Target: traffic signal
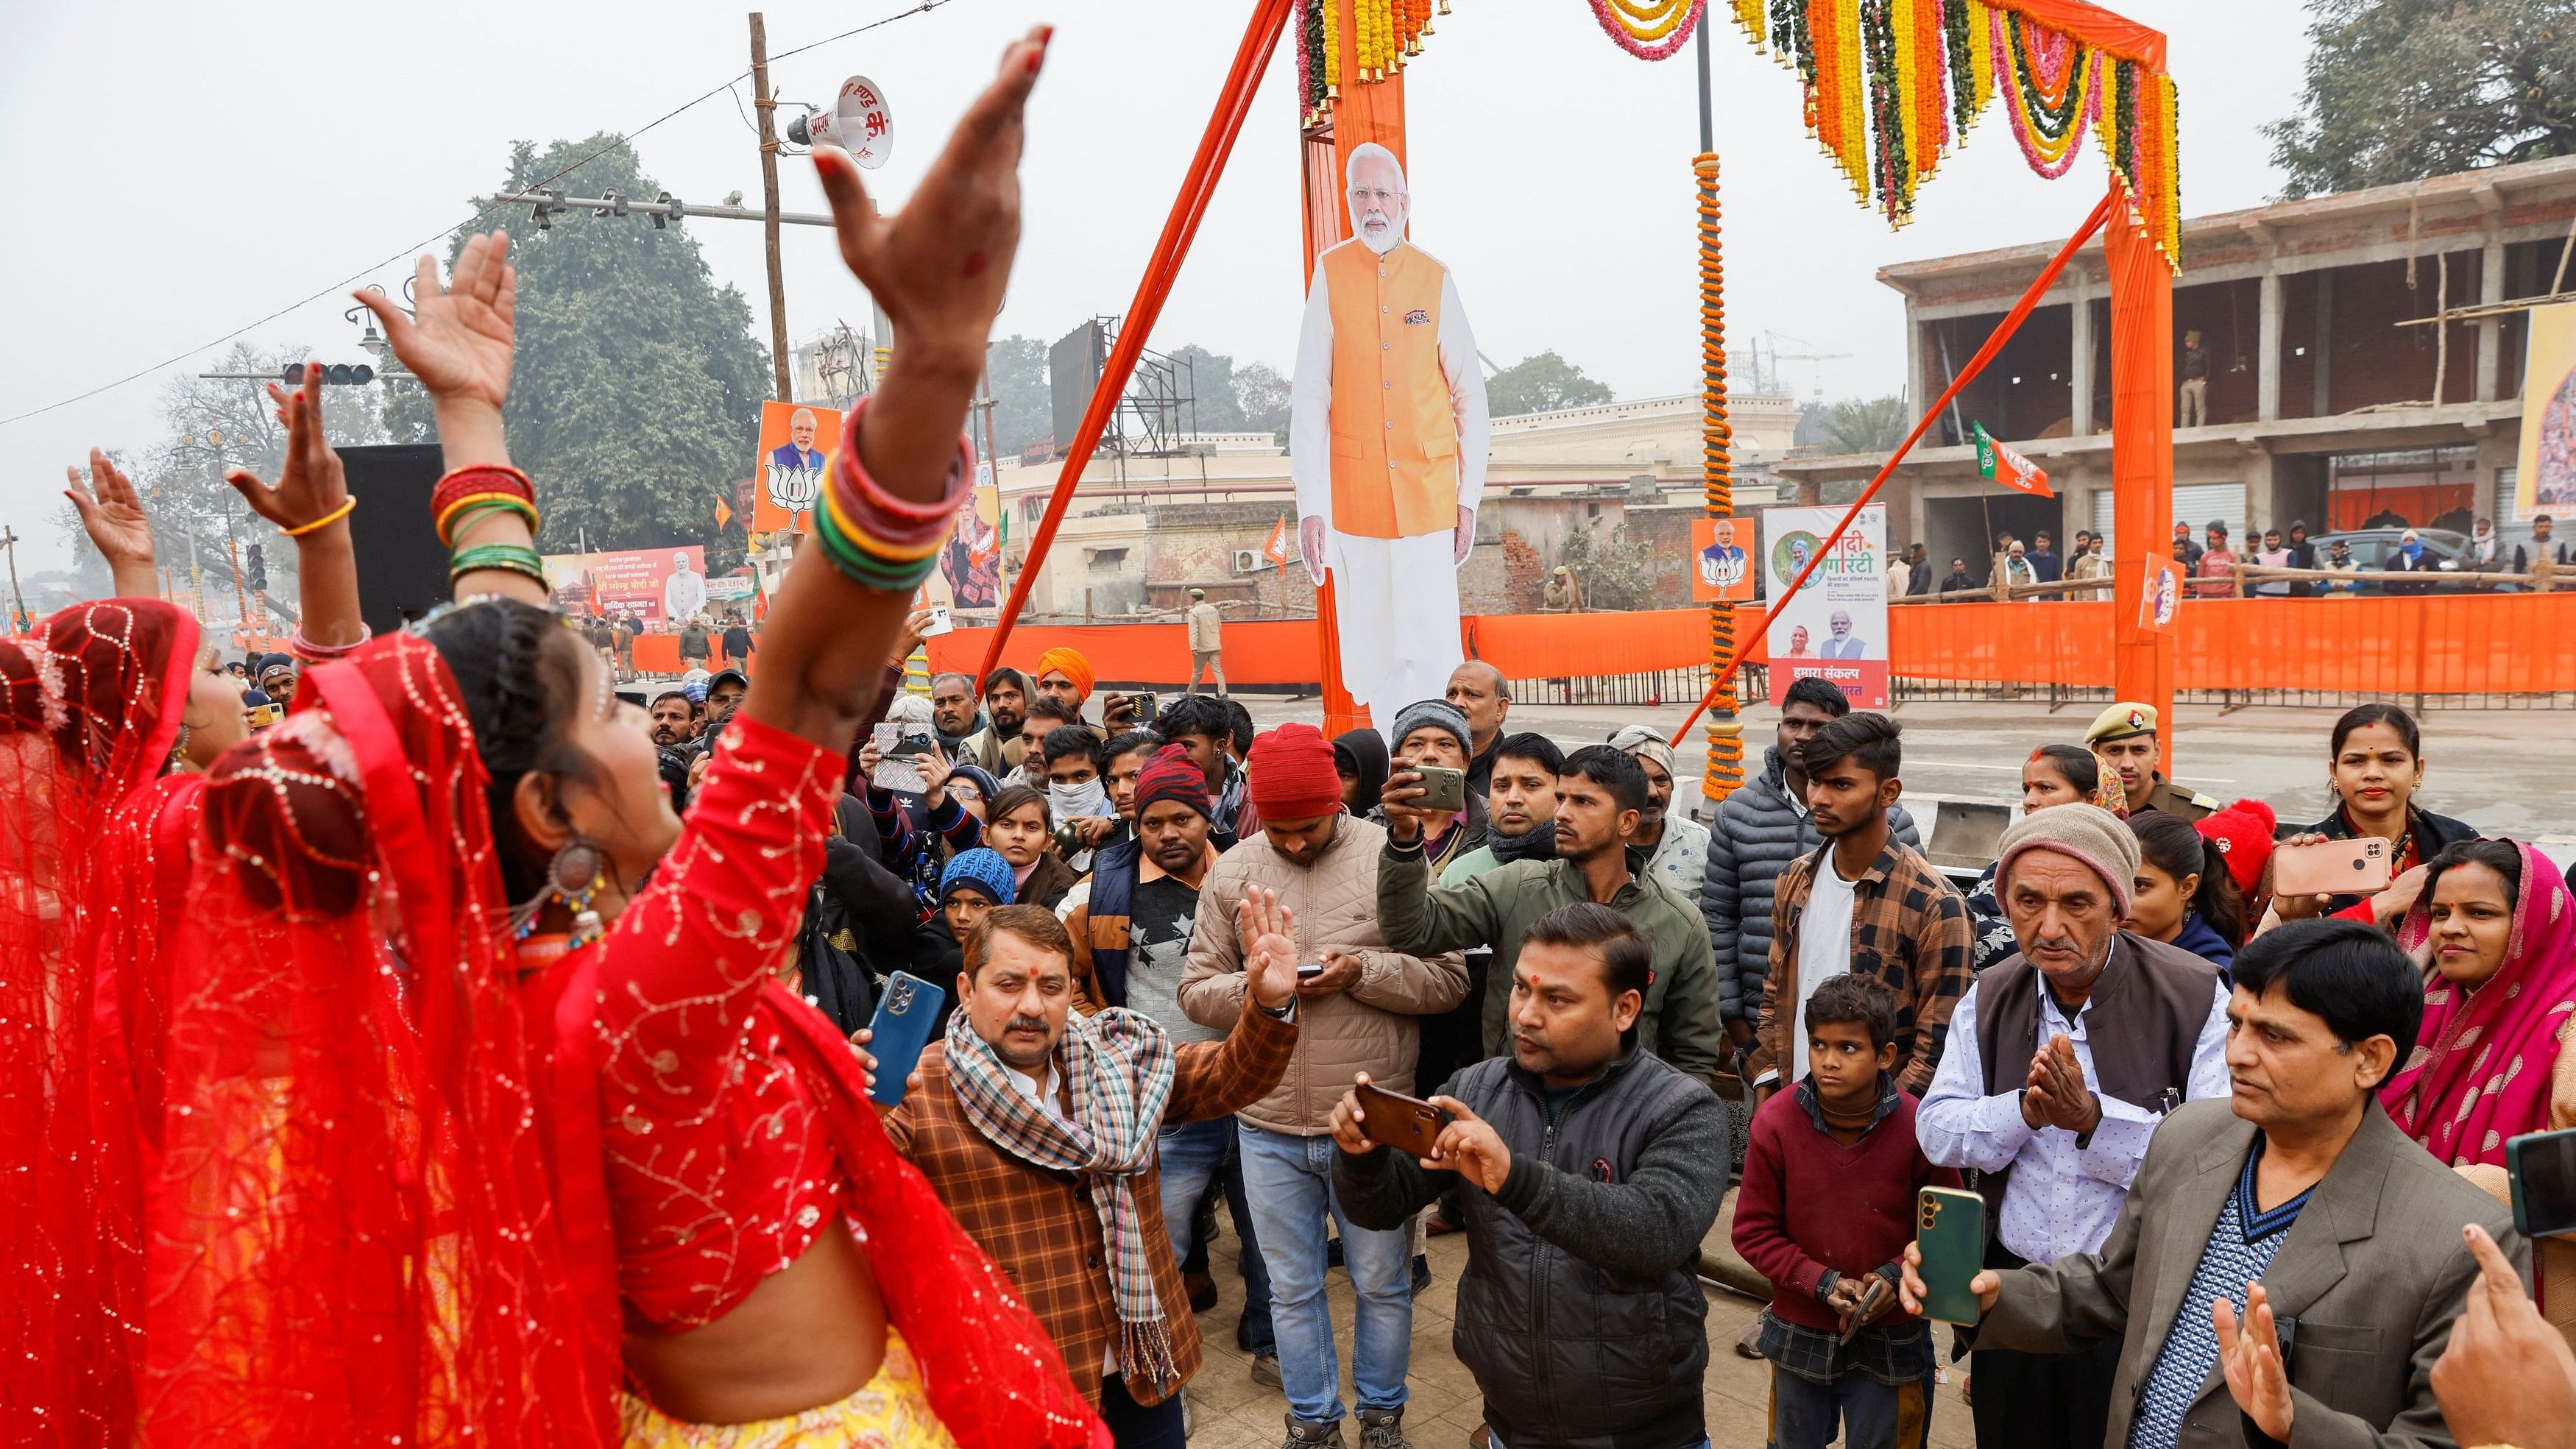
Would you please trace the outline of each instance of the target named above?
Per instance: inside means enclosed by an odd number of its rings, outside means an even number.
[[[370,364],[328,364],[323,367],[321,380],[325,385],[362,386],[374,382],[376,374]],[[299,362],[281,367],[280,374],[282,382],[289,387],[300,386],[304,380],[307,363]]]
[[[258,541],[247,544],[244,572],[246,586],[254,592],[263,592],[268,588],[263,547]]]

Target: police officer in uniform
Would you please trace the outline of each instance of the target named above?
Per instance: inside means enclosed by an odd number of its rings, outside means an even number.
[[[2158,711],[2150,705],[2123,701],[2113,703],[2097,717],[2083,739],[2096,756],[2104,773],[2117,776],[2125,793],[2129,811],[2164,810],[2194,821],[2216,812],[2220,804],[2214,797],[2189,790],[2167,780],[2156,767],[2160,753]]]

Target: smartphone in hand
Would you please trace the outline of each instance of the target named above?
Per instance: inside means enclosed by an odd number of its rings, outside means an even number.
[[[1919,1274],[1925,1286],[1923,1316],[1957,1324],[1975,1324],[1982,1316],[1982,1305],[1969,1284],[1983,1267],[1986,1233],[1984,1199],[1977,1193],[1954,1188],[1925,1187],[1919,1193],[1917,1207],[1917,1245],[1921,1259]]]
[[[1442,1129],[1453,1119],[1450,1113],[1422,1099],[1381,1088],[1372,1083],[1362,1083],[1353,1089],[1361,1108],[1365,1133],[1372,1142],[1423,1158],[1430,1157]]]
[[[898,970],[889,979],[871,1020],[868,1049],[877,1059],[874,1084],[868,1093],[873,1101],[889,1107],[899,1105],[906,1091],[906,1078],[915,1070],[928,1044],[946,994],[941,988]]]

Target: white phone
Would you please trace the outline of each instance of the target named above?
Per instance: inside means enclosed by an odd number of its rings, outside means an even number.
[[[924,638],[939,636],[953,631],[955,627],[949,606],[943,605],[931,605],[930,610],[931,617],[922,634]]]

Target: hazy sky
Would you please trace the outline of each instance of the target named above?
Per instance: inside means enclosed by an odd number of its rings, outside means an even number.
[[[237,328],[461,222],[502,177],[508,145],[638,127],[747,65],[742,10],[661,0],[575,7],[546,0],[284,10],[212,0],[86,5],[0,0],[0,167],[13,203],[0,254],[0,418],[77,394],[150,365],[154,371],[83,401],[0,427],[0,518],[28,538],[21,566],[41,570],[69,559],[52,519],[63,467],[94,444],[141,450],[163,434],[154,409],[166,377],[205,367]],[[1583,0],[1456,0],[1407,76],[1415,240],[1454,268],[1482,350],[1502,365],[1551,346],[1629,398],[1696,387],[1697,335],[1691,158],[1698,146],[1690,51],[1660,64],[1634,60],[1602,35]],[[896,112],[896,158],[873,178],[888,206],[908,192],[1011,34],[1044,19],[1061,27],[1030,115],[1024,238],[1000,332],[1054,338],[1090,314],[1123,314],[1241,32],[1249,0],[953,0],[942,8],[780,62],[772,78],[782,97],[822,102],[854,71],[880,82]],[[2071,175],[2052,184],[2029,173],[1998,109],[1991,110],[1921,193],[1916,224],[1898,233],[1858,205],[1801,128],[1795,78],[1720,21],[1713,77],[1724,184],[1730,340],[1776,331],[1783,351],[1852,354],[1786,369],[1799,392],[1841,396],[1902,386],[1900,304],[1873,276],[1887,262],[2063,236],[2090,210],[2105,176],[2092,142]],[[1189,342],[1287,370],[1301,299],[1293,53],[1281,48],[1153,341],[1165,349]],[[2306,47],[2297,6],[2120,0],[2124,12],[2168,30],[2181,93],[2186,214],[2254,205],[2279,189],[2258,126],[2291,108]],[[760,194],[756,138],[722,94],[638,138],[647,173],[690,202]],[[841,317],[863,327],[867,306],[821,229],[789,228],[784,247],[791,338],[802,340]],[[338,290],[242,334],[259,346],[307,345],[326,360],[362,360]],[[759,226],[691,222],[716,275],[746,292],[768,336]],[[768,6],[773,53],[894,13],[893,0]],[[788,208],[821,210],[809,163],[781,160]],[[371,273],[392,287],[409,267],[397,262]]]

